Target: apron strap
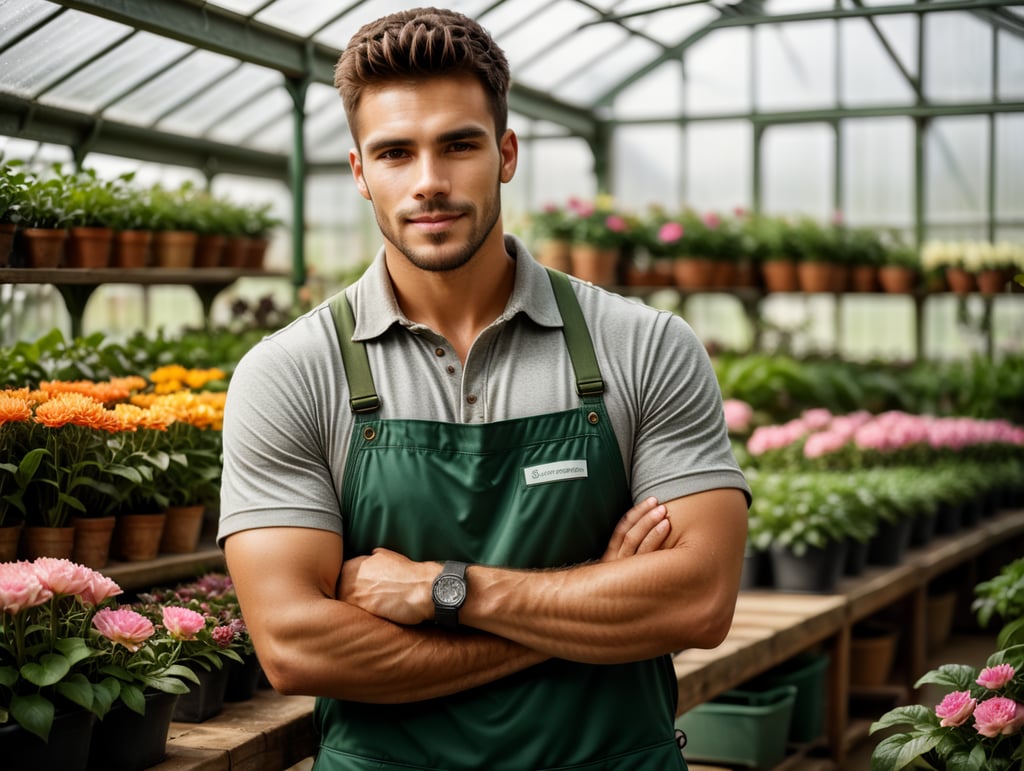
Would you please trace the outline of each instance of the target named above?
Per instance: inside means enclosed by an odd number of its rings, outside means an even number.
[[[352,340],[355,324],[353,311],[343,290],[330,299],[329,305],[335,324],[350,394],[350,403],[352,411],[358,414],[374,412],[380,408],[380,399],[376,392],[364,343]]]
[[[569,279],[566,274],[548,267],[548,273],[558,307],[563,320],[563,332],[575,374],[578,396],[585,397],[600,396],[604,391],[604,385],[587,325]]]
[[[563,322],[563,332],[576,378],[577,394],[583,398],[599,396],[605,391],[589,331],[568,276],[547,267],[549,277]],[[350,393],[350,404],[353,412],[359,414],[373,412],[380,408],[380,399],[376,392],[364,344],[352,339],[355,326],[354,315],[344,292],[339,292],[328,302],[335,324]]]

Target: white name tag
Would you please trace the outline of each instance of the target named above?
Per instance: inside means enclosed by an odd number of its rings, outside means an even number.
[[[526,486],[528,486],[588,477],[587,460],[568,460],[527,467],[523,468]]]

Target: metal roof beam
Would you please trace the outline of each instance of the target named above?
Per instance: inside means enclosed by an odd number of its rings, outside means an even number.
[[[590,110],[567,105],[545,93],[520,84],[513,84],[509,96],[509,109],[534,119],[551,121],[567,128],[571,133],[579,136],[590,142],[596,138],[598,121],[597,116]]]
[[[279,71],[290,77],[308,76],[321,82],[332,83],[338,52],[329,48],[213,5],[175,0],[55,0],[61,5],[215,52]]]
[[[201,169],[207,173],[229,173],[286,180],[288,176],[288,160],[286,156],[243,148],[235,145],[181,136],[127,124],[104,121],[79,113],[44,105],[7,94],[0,94],[0,135],[81,148],[87,143],[90,151],[157,163],[179,165]]]

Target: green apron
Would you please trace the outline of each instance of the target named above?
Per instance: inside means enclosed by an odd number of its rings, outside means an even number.
[[[581,399],[577,409],[486,424],[457,424],[418,420],[382,420],[376,417],[377,399],[364,348],[351,340],[354,321],[343,292],[332,301],[356,418],[343,480],[344,546],[346,559],[384,545],[417,561],[450,560],[516,568],[551,568],[600,558],[618,520],[632,504],[618,448],[602,398],[603,385],[586,324],[566,276],[551,273]],[[617,770],[686,769],[674,733],[676,680],[669,656],[615,666],[552,660],[487,685],[444,698],[397,705],[377,705],[319,698],[315,713],[321,740],[314,771],[381,769],[443,769],[530,771],[537,769],[612,769]]]

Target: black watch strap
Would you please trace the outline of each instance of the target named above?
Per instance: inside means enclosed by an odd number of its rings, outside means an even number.
[[[457,561],[446,561],[434,582],[433,589],[433,595],[435,610],[435,622],[439,625],[449,628],[456,628],[458,624],[458,613],[464,602],[467,593],[466,572],[468,563]],[[450,594],[442,589],[451,587],[453,583],[456,585],[461,584],[461,592],[452,603],[442,600]]]

